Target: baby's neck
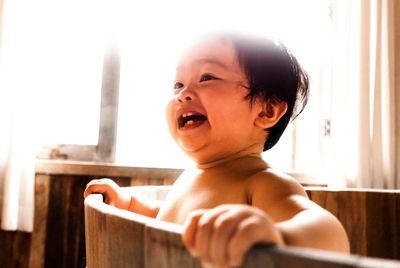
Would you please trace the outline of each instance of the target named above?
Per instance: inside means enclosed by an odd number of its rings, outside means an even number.
[[[197,169],[202,170],[209,170],[222,168],[237,167],[239,165],[243,167],[244,164],[244,166],[251,165],[256,163],[261,164],[261,163],[266,165],[266,164],[262,159],[260,154],[255,153],[253,154],[237,154],[227,157],[225,157],[202,163],[199,163],[196,165]]]

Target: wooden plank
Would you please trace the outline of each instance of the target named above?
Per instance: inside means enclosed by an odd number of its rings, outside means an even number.
[[[99,129],[99,136],[96,156],[95,160],[99,162],[114,162],[116,149],[117,126],[119,94],[120,70],[120,54],[119,49],[115,46],[111,46],[105,53],[103,63],[102,83],[101,94],[100,124]]]
[[[65,229],[68,221],[68,217],[66,212],[68,204],[67,192],[70,191],[71,178],[64,176],[63,180],[51,176],[50,183],[49,202],[49,206],[47,220],[47,228],[45,252],[45,267],[67,267],[64,263],[66,259],[66,245],[67,245],[65,237],[67,236]]]
[[[30,263],[29,267],[34,268],[39,268],[44,267],[45,246],[47,225],[47,217],[49,200],[50,182],[50,176],[46,175],[37,175],[35,178],[35,207],[34,226],[30,247],[30,252],[31,252],[29,261]]]
[[[396,259],[400,259],[400,233],[399,229],[400,223],[400,208],[399,204],[400,194],[399,190],[344,189],[338,190],[334,190],[327,188],[320,188],[312,187],[306,189],[310,199],[335,215],[343,225],[349,237],[352,253],[372,257]]]
[[[199,260],[191,256],[184,246],[181,240],[181,226],[152,219],[133,213],[117,209],[103,203],[92,194],[85,200],[86,228],[89,228],[86,234],[87,243],[88,267],[120,267],[173,268],[178,267],[197,268],[201,267]],[[400,262],[369,258],[352,255],[334,253],[326,251],[289,247],[282,247],[263,245],[257,245],[247,255],[244,264],[240,267],[259,267],[312,268],[316,267],[333,268],[351,268],[359,267],[370,268],[374,267],[389,268],[400,267]],[[142,239],[140,232],[144,232],[144,246]],[[93,256],[97,250],[99,255]],[[140,263],[132,263],[139,259]],[[105,252],[100,252],[103,246]],[[106,245],[113,245],[112,249]],[[93,214],[94,209],[98,215]],[[133,239],[135,236],[138,240]]]
[[[327,268],[362,268],[391,268],[400,267],[400,262],[373,258],[361,257],[357,255],[352,255],[342,254],[325,251],[311,249],[291,247],[282,247],[263,245],[255,245],[246,257],[246,263],[241,267],[265,267],[310,268],[318,268],[322,267]]]
[[[86,262],[85,257],[84,222],[84,217],[83,192],[89,180],[101,178],[96,176],[83,176],[61,175],[55,175],[50,177],[50,185],[49,204],[47,220],[47,230],[45,246],[45,267],[63,267],[67,268],[80,267],[84,267]],[[129,186],[129,178],[113,178],[116,182],[122,186]]]
[[[106,247],[106,243],[103,241],[106,234],[104,234],[104,226],[105,222],[104,218],[105,216],[101,213],[94,209],[88,209],[85,205],[85,220],[86,224],[85,226],[86,248],[86,257],[87,267],[96,267],[101,268],[105,267],[105,262],[97,263],[98,259],[102,259],[96,256],[102,256],[107,253]],[[97,218],[97,224],[92,224],[91,218]],[[97,198],[102,198],[100,194]],[[94,194],[92,198],[96,198]]]
[[[177,225],[154,220],[153,221],[149,221],[145,227],[145,246],[143,250],[145,251],[145,267],[169,268],[174,267],[197,268],[201,268],[201,265],[199,261],[191,256],[182,243],[181,239],[180,230],[181,227]]]
[[[367,193],[366,206],[367,216],[365,220],[367,229],[366,235],[367,235],[365,240],[367,249],[366,255],[374,257],[387,258],[395,258],[400,259],[400,211],[398,205],[399,193],[385,193],[373,192],[371,193]]]
[[[349,238],[351,253],[367,256],[366,239],[367,239],[366,232],[366,193],[361,191],[337,191],[320,188],[308,188],[307,192],[311,200],[330,212],[337,217],[344,227]]]
[[[0,231],[0,267],[29,267],[29,257],[31,253],[30,251],[31,235],[30,233],[9,231]]]
[[[368,256],[366,247],[367,241],[367,228],[366,226],[367,222],[366,192],[341,191],[337,192],[338,198],[337,200],[338,204],[338,210],[336,214],[334,214],[343,225],[349,237],[351,253],[366,256]]]
[[[67,175],[51,176],[49,194],[36,192],[41,196],[35,198],[47,199],[48,207],[43,207],[37,203],[40,209],[36,209],[35,222],[41,218],[41,231],[37,228],[32,235],[23,233],[5,232],[0,232],[0,267],[40,267],[40,263],[44,263],[44,267],[85,267],[85,251],[83,222],[83,202],[81,195],[87,182],[91,179],[103,177],[109,177],[114,179],[122,186],[132,185],[130,176],[125,177],[111,176],[113,170],[109,171],[104,167],[97,170],[98,165],[90,165],[90,171],[93,171],[94,175],[80,175],[87,172],[86,165],[81,166],[70,164],[57,171],[61,172],[65,169],[72,168]],[[371,252],[385,253],[388,258],[400,258],[399,243],[400,245],[399,230],[393,227],[399,226],[400,209],[399,190],[395,191],[396,197],[390,202],[383,198],[371,198],[368,206],[372,206],[371,213],[366,215],[367,208],[362,209],[362,203],[366,204],[368,193],[376,193],[391,194],[392,190],[360,190],[350,189],[337,191],[327,188],[313,188],[307,190],[314,200],[323,206],[327,206],[343,223],[352,241],[352,252],[361,255],[367,255]],[[120,174],[134,174],[134,170],[140,170],[134,179],[136,183],[149,181],[155,170],[133,169],[128,168]],[[391,233],[391,238],[388,238],[387,242],[383,239],[377,239],[375,243],[365,243],[375,236],[381,236],[382,231]],[[381,227],[377,228],[366,224],[372,216],[377,220],[382,219]],[[390,209],[392,216],[375,217],[381,213],[386,213]],[[33,244],[39,245],[40,238],[45,240],[45,245],[37,247]],[[155,175],[162,180],[166,173]],[[380,201],[387,205],[381,207],[376,204]],[[397,222],[390,223],[387,229],[385,223],[393,220]],[[47,176],[45,172],[36,176]],[[48,210],[49,218],[44,218]],[[375,234],[369,233],[371,230],[375,230]],[[105,175],[101,171],[110,172]],[[41,260],[43,253],[46,258]],[[140,174],[145,175],[143,180]],[[9,266],[4,266],[5,261]],[[79,175],[73,175],[74,171]],[[114,170],[119,172],[118,167]]]
[[[37,225],[39,229],[35,230],[34,235],[36,243],[32,245],[32,255],[31,259],[32,267],[43,267],[43,262],[45,267],[81,267],[85,266],[84,224],[83,217],[83,200],[82,195],[86,185],[90,180],[100,178],[95,176],[82,176],[58,175],[56,176],[51,176],[48,183],[50,188],[47,192],[37,192],[36,198],[47,200],[48,207],[39,205],[44,202],[37,202],[38,208],[36,211],[35,219],[42,223]],[[120,186],[129,186],[130,179],[122,177],[120,178],[113,178]],[[37,175],[37,179],[45,177],[48,175]]]
[[[75,176],[80,175],[106,177],[113,177],[111,178],[119,177],[144,178],[148,179],[149,177],[153,181],[159,180],[161,185],[163,180],[174,180],[182,173],[183,169],[154,168],[140,167],[133,167],[121,166],[113,164],[84,162],[66,161],[49,161],[41,160],[36,162],[36,174],[63,175],[73,175]]]
[[[87,263],[88,267],[112,268],[133,267],[144,267],[144,234],[145,222],[148,218],[143,216],[114,208],[101,202],[102,199],[100,195],[90,195],[85,201],[86,245]]]

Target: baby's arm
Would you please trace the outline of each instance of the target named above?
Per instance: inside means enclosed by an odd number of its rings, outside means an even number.
[[[333,215],[310,200],[308,199],[307,195],[301,186],[291,178],[279,177],[274,177],[270,179],[272,183],[265,186],[262,179],[253,190],[253,205],[265,211],[275,222],[275,227],[279,230],[286,245],[311,248],[341,252],[349,252],[349,244],[347,235],[342,225]],[[272,199],[269,200],[265,195],[267,188],[271,188],[275,190],[270,195]]]
[[[155,200],[151,200],[144,197],[138,194],[133,195],[126,189],[122,188],[116,184],[113,180],[104,178],[99,180],[93,180],[88,183],[86,188],[84,192],[84,198],[93,193],[103,194],[105,199],[105,203],[116,207],[120,209],[128,210],[146,216],[154,218],[157,216],[160,206],[159,202]]]
[[[349,246],[346,234],[342,226],[334,216],[309,200],[301,187],[295,183],[284,181],[283,185],[279,179],[277,185],[264,185],[259,182],[252,192],[252,206],[232,204],[219,206],[213,209],[195,211],[186,221],[182,238],[184,243],[194,256],[199,257],[203,264],[211,263],[217,267],[230,267],[242,264],[245,253],[256,243],[271,243],[275,244],[314,248],[334,251],[349,252]],[[259,180],[262,182],[267,180]]]
[[[286,245],[311,248],[348,253],[349,251],[349,244],[346,232],[340,222],[330,213],[303,196],[293,195],[282,201],[282,204],[276,207],[276,209],[283,209],[287,207],[299,208],[298,212],[292,215],[289,219],[278,222],[275,225],[283,236],[283,239]]]

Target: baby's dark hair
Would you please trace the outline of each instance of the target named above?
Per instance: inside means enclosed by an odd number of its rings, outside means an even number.
[[[294,56],[282,42],[268,39],[263,39],[235,34],[224,34],[220,36],[222,40],[231,41],[235,47],[239,63],[245,74],[248,80],[248,88],[249,92],[247,96],[251,103],[257,100],[266,103],[272,103],[283,102],[287,103],[287,111],[273,127],[266,129],[268,136],[264,144],[264,151],[268,150],[274,146],[278,141],[286,128],[290,120],[294,120],[303,110],[307,102],[309,94],[309,78],[307,73],[302,68]]]

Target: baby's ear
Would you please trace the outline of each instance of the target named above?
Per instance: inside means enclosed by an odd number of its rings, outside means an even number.
[[[269,102],[262,104],[261,109],[261,110],[255,120],[255,125],[264,129],[270,128],[271,127],[275,125],[286,112],[287,110],[287,103],[285,102],[275,102],[267,101]]]

